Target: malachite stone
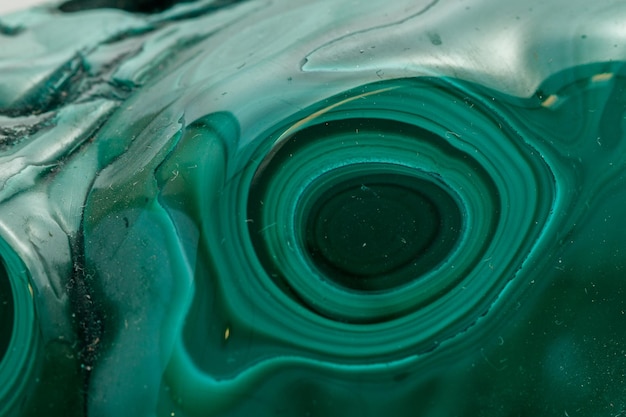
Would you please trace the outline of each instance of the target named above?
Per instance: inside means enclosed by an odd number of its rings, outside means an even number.
[[[97,417],[209,417],[626,416],[626,2],[551,1],[211,0],[184,1],[70,0],[0,17],[0,416]]]

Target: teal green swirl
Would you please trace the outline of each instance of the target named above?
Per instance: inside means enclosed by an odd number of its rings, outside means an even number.
[[[338,376],[353,374],[381,378],[419,369],[435,350],[468,331],[495,303],[511,282],[546,228],[555,204],[556,192],[553,172],[519,129],[500,118],[492,103],[452,82],[432,79],[414,79],[371,84],[351,90],[301,111],[250,142],[256,156],[232,177],[225,179],[226,168],[218,168],[224,151],[208,153],[203,165],[215,172],[202,200],[202,268],[196,271],[195,295],[182,339],[176,344],[167,375],[179,401],[198,413],[222,409],[270,375],[292,368],[324,369]],[[406,224],[383,224],[372,234],[358,232],[377,248],[363,257],[357,253],[361,243],[343,239],[341,229],[329,240],[352,246],[344,250],[356,263],[325,259],[322,263],[311,254],[311,244],[324,251],[325,238],[310,241],[320,209],[329,217],[353,198],[369,198],[375,192],[374,201],[382,199],[379,209],[409,202],[405,213],[411,225],[425,219],[438,225],[414,226],[428,235],[423,240],[389,234],[388,239],[403,238],[411,248],[408,253],[375,241],[385,227],[403,229]],[[185,136],[200,137],[215,150],[234,138],[226,133],[231,123],[226,115],[201,119]],[[208,356],[199,340],[197,324],[210,313],[219,338],[205,339],[205,343],[227,346],[231,357]],[[390,259],[389,268],[368,277],[359,263],[381,251]],[[350,216],[342,213],[336,225],[323,233],[333,233],[343,222],[351,223]],[[416,206],[424,210],[419,216],[410,217]],[[233,358],[245,351],[245,363]]]
[[[0,18],[0,345],[0,416],[334,417],[565,416],[626,415],[626,215],[626,46],[622,2],[446,2],[434,0],[388,2],[196,0],[63,0]]]
[[[415,78],[365,84],[285,115],[278,108],[267,112],[273,126],[255,131],[233,112],[215,111],[186,121],[185,115],[201,115],[205,101],[171,102],[161,113],[150,109],[126,137],[110,126],[101,136],[119,139],[100,143],[98,163],[102,168],[86,203],[84,233],[88,271],[98,271],[93,297],[101,300],[106,327],[91,390],[125,396],[110,380],[136,381],[152,387],[144,401],[93,402],[108,413],[121,413],[123,404],[131,404],[139,415],[154,409],[186,415],[248,415],[259,403],[275,401],[277,393],[292,392],[295,399],[284,404],[292,413],[304,412],[306,400],[332,399],[350,410],[346,415],[364,415],[354,404],[364,404],[373,416],[384,412],[381,405],[393,401],[400,415],[408,415],[413,399],[464,391],[449,384],[480,381],[483,396],[495,392],[490,377],[502,384],[516,376],[525,390],[535,385],[547,350],[558,352],[561,345],[543,346],[537,354],[535,344],[549,343],[550,336],[536,337],[519,329],[545,313],[537,299],[560,297],[572,282],[588,290],[584,274],[570,274],[560,262],[589,262],[577,227],[596,230],[599,221],[584,220],[604,196],[619,193],[624,144],[599,121],[619,125],[618,114],[600,107],[626,108],[618,92],[624,83],[618,65],[599,64],[558,74],[563,83],[548,79],[535,95],[525,100],[454,79]],[[492,359],[497,353],[530,367],[533,373],[517,375],[516,370]],[[439,399],[434,407],[444,413],[479,401],[465,396],[453,405]],[[597,120],[578,120],[578,114],[591,106],[607,116]],[[115,365],[140,355],[143,359],[130,369]],[[121,111],[112,125],[131,120]],[[618,229],[606,242],[621,242]],[[549,382],[560,376],[550,370]],[[141,159],[125,156],[140,151]]]

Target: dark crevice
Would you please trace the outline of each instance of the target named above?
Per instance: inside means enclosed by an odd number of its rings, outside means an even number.
[[[53,112],[72,103],[84,102],[99,98],[108,98],[118,101],[125,100],[134,89],[107,80],[104,73],[90,75],[83,57],[76,56],[51,74],[48,78],[41,82],[35,87],[18,102],[6,108],[0,110],[0,115],[16,118]],[[116,69],[118,63],[123,62],[126,55],[108,65],[104,72],[109,73]],[[30,127],[28,132],[23,132],[31,135],[42,126],[36,125]],[[12,136],[12,131],[4,129],[7,131],[0,130],[0,136],[5,135]],[[23,126],[20,130],[24,130]]]
[[[123,10],[128,12],[144,14],[151,14],[160,13],[169,9],[177,4],[192,3],[198,0],[141,0],[137,1],[131,0],[71,0],[59,6],[60,10],[67,13],[72,13],[86,10],[103,9],[109,8]],[[249,0],[215,0],[209,4],[195,8],[168,18],[168,21],[177,21],[201,16]],[[120,34],[114,39],[122,39],[138,33],[127,32],[125,35]],[[112,42],[114,40],[109,40],[108,43]],[[138,32],[143,33],[143,31]]]
[[[17,124],[10,126],[0,126],[0,151],[5,151],[13,147],[18,144],[24,139],[35,134],[37,132],[53,125],[50,116],[46,118],[29,124],[25,122],[22,124]]]
[[[100,41],[100,45],[107,45],[114,44],[127,39],[141,36],[147,33],[152,32],[158,28],[153,25],[138,28],[134,28],[127,30],[119,32],[112,36],[101,42]]]
[[[141,36],[159,29],[171,23],[194,18],[210,14],[226,8],[250,0],[216,0],[210,4],[182,12],[173,16],[168,16],[167,19],[154,21],[148,25],[140,28],[135,28],[115,34],[101,43],[103,45],[113,44],[133,37]]]
[[[74,328],[77,336],[77,352],[80,365],[80,371],[82,375],[81,404],[75,406],[82,407],[82,416],[88,416],[88,411],[90,388],[93,372],[102,349],[102,341],[105,335],[107,315],[102,300],[97,294],[98,277],[96,272],[88,269],[85,253],[84,212],[81,212],[81,221],[76,235],[69,235],[72,264],[71,274],[66,284],[66,289],[70,304]],[[60,161],[58,166],[63,166],[74,154],[79,153],[90,144],[88,140]],[[93,137],[101,130],[106,122],[102,122],[89,133],[89,137]],[[51,176],[56,174],[54,166],[50,171]],[[89,192],[85,198],[84,208],[89,197]],[[93,188],[94,177],[89,188]]]
[[[62,12],[70,13],[96,9],[110,8],[124,10],[129,12],[146,14],[159,13],[168,9],[180,3],[189,3],[197,0],[71,0],[62,4],[59,8]]]
[[[25,27],[21,26],[10,26],[0,22],[0,35],[9,36],[16,36],[23,32]]]
[[[76,56],[68,61],[35,87],[18,102],[5,109],[0,109],[0,114],[13,117],[45,113],[57,109],[66,103],[75,99],[80,93],[82,84],[81,82],[86,76],[86,72],[83,64],[83,60],[80,56]]]
[[[100,349],[100,345],[104,332],[104,315],[98,302],[93,295],[92,283],[95,277],[87,271],[84,252],[83,226],[81,221],[81,226],[77,236],[73,241],[72,247],[73,263],[72,275],[67,284],[67,289],[73,314],[74,322],[78,338],[78,352],[83,379],[83,395],[82,404],[84,415],[88,415],[88,397],[92,371],[97,360]]]
[[[216,0],[209,4],[202,7],[196,8],[183,13],[178,14],[167,19],[171,22],[189,19],[191,19],[212,13],[231,6],[247,1],[249,0]]]
[[[66,62],[17,101],[5,107],[0,107],[0,115],[12,117],[20,117],[30,115],[37,115],[53,111],[74,102],[83,101],[99,97],[112,97],[116,100],[124,100],[134,91],[137,86],[106,79],[106,75],[110,75],[118,65],[130,56],[127,54],[111,62],[102,74],[89,74],[89,65],[82,53],[77,53],[74,57]],[[248,0],[218,0],[209,4],[143,27],[118,33],[99,43],[100,46],[115,43],[133,37],[141,36],[167,25],[172,22],[206,15]],[[183,3],[187,1],[162,1],[140,2],[131,7],[131,2],[127,0],[73,0],[63,4],[61,8],[68,8],[78,12],[78,4],[85,4],[85,9],[96,8],[95,3],[105,8],[104,4],[119,4],[124,10],[157,10],[169,4],[168,8],[177,3]],[[181,47],[195,43],[204,38],[200,37],[191,41]],[[153,6],[140,6],[144,3],[149,3]],[[94,96],[89,93],[97,90]],[[0,22],[0,34],[3,27]],[[108,88],[113,91],[104,91]]]

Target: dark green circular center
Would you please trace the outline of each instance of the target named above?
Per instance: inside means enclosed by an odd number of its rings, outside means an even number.
[[[435,153],[444,159],[456,160],[446,146],[446,141],[429,131],[407,124],[375,119],[343,119],[308,127],[277,143],[266,155],[252,179],[247,214],[251,240],[259,260],[271,279],[290,294],[293,287],[298,294],[313,292],[305,280],[320,280],[350,292],[378,293],[404,286],[426,276],[450,256],[463,233],[462,204],[460,198],[438,174],[419,167],[429,165]]]
[[[431,181],[407,175],[390,173],[382,174],[377,173],[354,178],[334,185],[329,189],[320,191],[308,213],[305,231],[306,249],[313,262],[327,278],[345,287],[356,290],[383,290],[407,283],[425,273],[446,257],[459,236],[461,225],[461,214],[455,202],[447,192]],[[326,175],[338,175],[332,172]]]
[[[8,274],[3,263],[0,261],[0,361],[4,357],[12,337],[14,317],[14,307],[13,296]]]

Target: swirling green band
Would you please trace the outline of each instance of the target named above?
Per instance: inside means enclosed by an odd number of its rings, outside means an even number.
[[[176,349],[176,369],[200,366],[182,382],[178,371],[173,378],[188,388],[177,390],[182,402],[194,402],[192,390],[212,397],[259,382],[267,372],[292,365],[326,367],[380,375],[390,371],[394,362],[402,362],[405,370],[418,368],[422,357],[445,341],[463,334],[490,309],[527,257],[549,217],[555,196],[554,178],[547,165],[516,128],[499,117],[497,106],[451,82],[424,78],[379,83],[352,90],[306,109],[250,142],[256,149],[256,156],[224,184],[219,193],[219,204],[207,203],[204,240],[212,274],[196,291],[215,291],[225,332],[224,340],[234,352],[245,347],[249,361],[222,375],[181,343]],[[255,352],[240,337],[247,334],[256,337]]]

